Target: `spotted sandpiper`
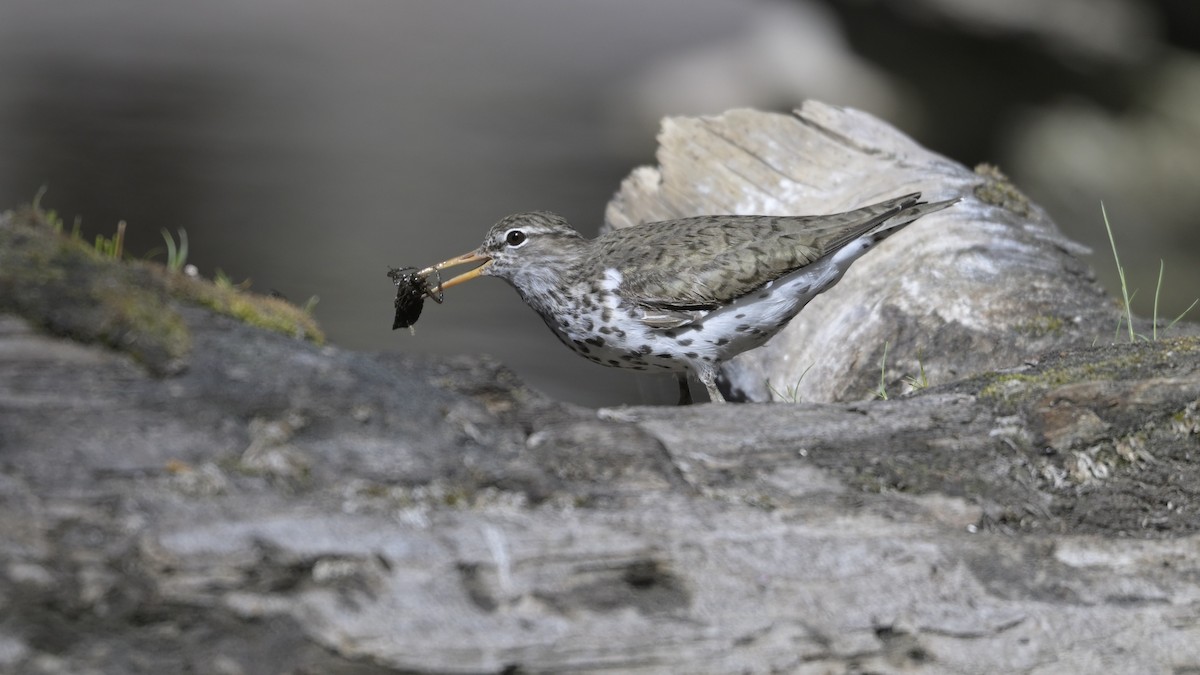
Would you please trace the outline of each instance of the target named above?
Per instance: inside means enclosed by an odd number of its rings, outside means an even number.
[[[480,276],[497,276],[509,282],[566,346],[593,362],[612,367],[676,373],[680,381],[681,403],[691,402],[686,377],[689,370],[705,385],[712,402],[726,401],[716,382],[721,362],[764,343],[782,329],[812,298],[836,284],[851,264],[878,243],[924,215],[943,209],[958,201],[923,202],[915,193],[843,213],[817,216],[704,216],[649,223],[612,231],[593,239],[586,239],[557,214],[541,211],[513,214],[493,225],[478,249],[421,270],[416,276],[423,280],[445,268],[472,263],[482,264],[435,287],[439,292]]]

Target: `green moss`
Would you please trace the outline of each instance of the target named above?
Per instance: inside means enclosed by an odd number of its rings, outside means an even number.
[[[1200,350],[1200,337],[1184,337],[1149,343],[1118,345],[1099,349],[1094,352],[1085,351],[1075,353],[1072,360],[1046,364],[1041,370],[1030,373],[986,373],[979,389],[979,396],[1009,401],[1021,400],[1033,395],[1039,395],[1050,388],[1081,382],[1108,381],[1139,378],[1142,371],[1166,369],[1172,360],[1172,354],[1180,351],[1193,352]]]
[[[324,338],[312,315],[280,299],[261,296],[228,285],[222,286],[168,271],[161,265],[139,261],[120,261],[111,251],[100,251],[77,235],[64,234],[60,219],[31,206],[16,211],[0,214],[0,310],[16,313],[52,334],[81,341],[104,344],[128,353],[156,374],[169,374],[185,368],[191,345],[191,334],[177,308],[178,300],[198,304],[252,325],[322,344]]]
[[[1041,337],[1049,335],[1059,335],[1063,332],[1065,325],[1064,319],[1055,316],[1039,315],[1021,323],[1017,326],[1017,330],[1022,333],[1036,337]]]
[[[311,314],[281,299],[258,295],[229,284],[217,284],[179,274],[172,274],[165,278],[172,292],[176,296],[206,307],[218,313],[233,317],[244,323],[319,344],[324,344],[324,335]]]
[[[99,254],[82,240],[59,234],[40,212],[27,208],[17,212],[0,215],[0,308],[22,316],[50,333],[86,342],[98,342],[128,353],[155,373],[167,375],[184,367],[190,346],[190,337],[182,318],[169,304],[167,293],[161,286],[145,282],[145,275],[135,268]]]
[[[154,292],[132,293],[127,289],[97,288],[92,293],[100,303],[101,315],[109,325],[102,325],[100,333],[102,341],[109,345],[130,353],[157,372],[166,373],[175,372],[183,367],[191,346],[191,334],[179,313],[169,306],[162,295]]]
[[[993,376],[991,382],[982,388],[979,393],[980,397],[1008,400],[1021,397],[1027,392],[1043,390],[1071,383],[1095,379],[1088,371],[1093,370],[1088,365],[1077,368],[1051,368],[1036,374],[1010,373],[1002,374],[992,373],[986,376]]]
[[[1001,207],[1024,217],[1029,217],[1033,211],[1028,199],[1010,180],[998,167],[984,162],[975,167],[974,172],[986,180],[976,186],[974,192],[976,197],[986,203]]]

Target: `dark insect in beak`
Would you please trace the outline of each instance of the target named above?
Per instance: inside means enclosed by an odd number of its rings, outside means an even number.
[[[403,327],[411,327],[416,323],[422,311],[425,298],[429,297],[440,304],[443,300],[441,273],[435,269],[437,285],[431,286],[427,275],[422,275],[415,267],[404,268],[389,268],[388,276],[393,282],[397,289],[394,305],[395,311],[393,330]]]

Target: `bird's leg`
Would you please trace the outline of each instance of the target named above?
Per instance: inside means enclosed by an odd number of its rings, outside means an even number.
[[[705,386],[712,402],[717,403],[725,403],[726,400],[716,384],[716,379],[717,371],[715,367],[708,367],[697,370],[697,377]]]
[[[688,377],[686,372],[684,373],[677,373],[676,375],[679,387],[679,404],[680,406],[693,404],[693,400],[688,383]]]

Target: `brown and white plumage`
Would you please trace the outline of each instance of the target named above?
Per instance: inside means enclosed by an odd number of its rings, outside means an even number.
[[[927,203],[916,193],[839,214],[820,216],[705,216],[650,223],[613,231],[594,239],[585,239],[561,217],[545,211],[510,215],[492,227],[477,250],[421,271],[424,276],[453,265],[481,261],[483,265],[445,283],[443,289],[480,275],[501,277],[510,283],[568,347],[602,365],[652,371],[694,372],[716,402],[725,400],[715,384],[720,362],[762,344],[786,325],[812,298],[836,284],[856,258],[919,217],[950,206],[957,200]]]

